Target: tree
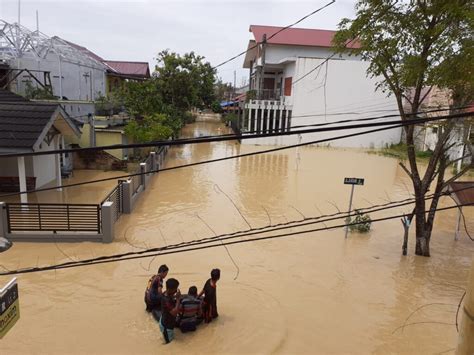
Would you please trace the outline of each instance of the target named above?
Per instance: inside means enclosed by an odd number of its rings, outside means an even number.
[[[473,14],[473,3],[468,0],[421,0],[399,1],[377,0],[359,0],[356,6],[357,13],[355,20],[343,19],[340,23],[334,42],[340,52],[347,51],[346,46],[348,42],[357,41],[361,48],[351,49],[351,53],[369,61],[368,75],[379,78],[377,89],[395,97],[402,121],[416,119],[423,102],[432,87],[436,86],[450,92],[455,106],[458,102],[465,102],[472,98],[473,60],[472,52]],[[403,126],[407,144],[408,167],[400,163],[412,181],[415,197],[415,208],[410,218],[416,216],[416,255],[430,256],[430,242],[436,210],[442,191],[448,184],[461,176],[472,167],[472,163],[450,178],[445,179],[445,171],[451,163],[446,152],[454,144],[451,143],[454,121],[450,120],[442,125],[438,132],[438,141],[424,173],[420,171],[415,154],[414,125]],[[434,184],[433,198],[427,214],[425,196],[432,186]],[[404,102],[408,103],[409,110],[405,111]]]
[[[203,62],[204,57],[197,55],[193,52],[187,53],[182,56],[178,54],[166,50],[158,53],[158,63],[156,67],[156,76],[159,89],[164,103],[182,112],[187,111],[194,107],[202,108],[210,105],[214,99],[214,91],[215,71],[208,62]]]
[[[146,116],[141,120],[130,120],[125,127],[124,131],[126,135],[130,138],[132,138],[134,142],[143,143],[167,139],[172,135],[173,131],[169,126],[167,120],[169,119],[167,115],[161,114],[155,114],[153,115]]]

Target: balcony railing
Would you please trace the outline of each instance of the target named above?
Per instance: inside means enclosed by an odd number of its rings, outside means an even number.
[[[261,100],[272,100],[279,101],[281,98],[281,90],[277,89],[278,90],[268,89],[263,89],[261,90],[253,90],[255,94],[254,94],[252,99]]]

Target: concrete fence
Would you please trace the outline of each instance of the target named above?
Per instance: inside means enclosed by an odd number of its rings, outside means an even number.
[[[156,174],[162,165],[169,147],[161,147],[158,152],[151,152],[145,161],[139,165],[141,174],[124,181],[119,181],[117,186],[99,205],[64,204],[8,204],[0,201],[0,237],[12,241],[43,242],[69,242],[88,241],[108,243],[113,242],[115,225],[122,213],[130,214],[141,195],[149,185],[154,174]],[[74,217],[70,210],[74,208],[88,208],[90,221],[83,221]],[[46,217],[41,215],[42,207],[55,210],[55,221],[46,221]],[[97,227],[90,230],[88,230],[93,220],[97,221]],[[14,205],[15,216],[11,211]]]

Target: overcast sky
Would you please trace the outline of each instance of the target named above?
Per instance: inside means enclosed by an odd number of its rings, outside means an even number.
[[[241,0],[237,1],[227,0],[204,1],[200,0],[137,0],[133,1],[91,0],[79,0],[43,1],[21,0],[21,24],[32,30],[36,30],[36,10],[38,10],[40,31],[50,36],[58,36],[86,47],[106,59],[113,60],[147,61],[150,65],[150,70],[154,69],[156,54],[165,48],[182,54],[186,52],[193,51],[205,57],[211,64],[215,65],[244,50],[251,36],[248,30],[250,24],[284,26],[294,22],[305,15],[329,2],[331,0],[299,1],[263,0],[259,1]],[[296,27],[334,29],[342,17],[353,17],[355,0],[337,0],[336,3],[301,23]],[[248,71],[242,68],[243,56],[219,69],[218,74],[224,81],[233,82],[233,71],[237,70],[237,86],[248,76]],[[18,17],[18,0],[0,0],[0,18],[8,22],[16,22]]]

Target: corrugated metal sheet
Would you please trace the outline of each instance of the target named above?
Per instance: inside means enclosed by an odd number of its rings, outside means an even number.
[[[267,41],[266,43],[282,45],[297,45],[304,46],[325,47],[327,48],[332,47],[332,40],[336,32],[336,31],[317,29],[290,28],[281,32],[274,37]],[[269,26],[251,25],[249,31],[252,32],[257,42],[261,42],[265,33],[267,38],[279,31],[283,27]],[[361,46],[356,42],[351,42],[348,46],[348,48],[358,48]]]
[[[150,78],[150,73],[149,68],[147,62],[142,62],[120,61],[110,61],[108,60],[103,62],[107,65],[117,73],[123,75],[144,78]]]
[[[455,198],[456,202],[462,205],[469,204],[474,204],[474,181],[463,181],[461,182],[454,182],[449,184],[449,190]]]

